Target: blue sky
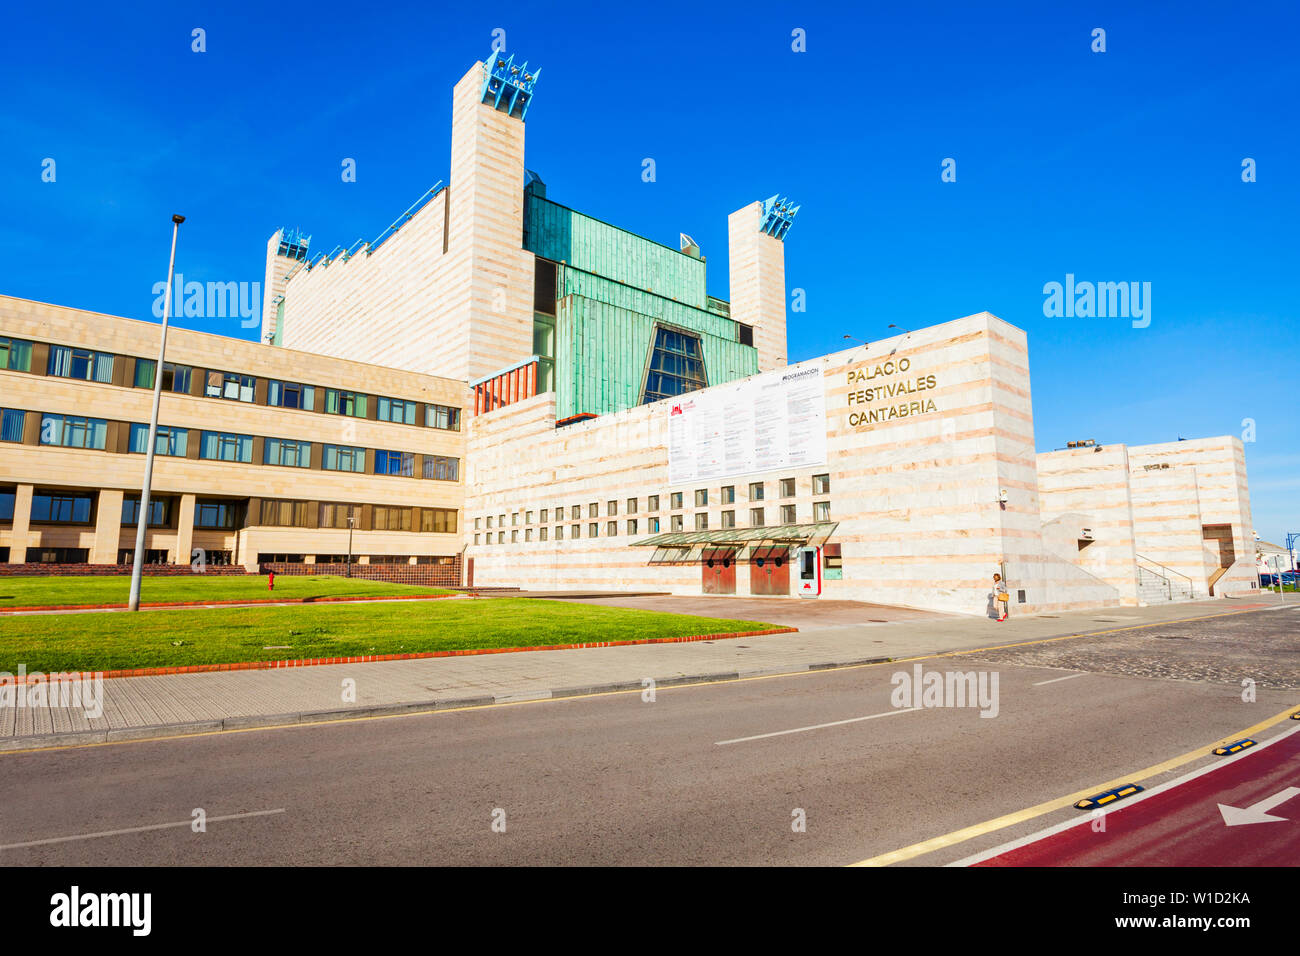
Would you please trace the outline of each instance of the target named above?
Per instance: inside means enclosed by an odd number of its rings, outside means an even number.
[[[745,203],[780,191],[803,205],[787,242],[787,286],[806,290],[807,311],[789,316],[792,361],[841,348],[844,336],[885,338],[890,322],[911,329],[988,309],[1029,332],[1037,448],[1047,451],[1077,437],[1134,444],[1256,430],[1247,450],[1256,530],[1274,542],[1300,527],[1300,409],[1296,402],[1300,176],[1299,60],[1293,53],[1300,20],[1295,4],[707,4],[363,4],[322,1],[304,5],[158,3],[23,5],[8,9],[0,49],[0,292],[124,316],[150,318],[153,283],[164,276],[172,212],[186,214],[177,266],[187,279],[261,282],[266,238],[280,225],[302,225],[317,252],[374,236],[448,171],[450,88],[503,28],[509,49],[543,70],[528,124],[528,164],[545,178],[551,198],[668,244],[687,231],[710,259],[710,293],[726,298],[726,215]],[[1151,325],[1136,330],[1128,318],[1046,318],[1043,286],[1070,273],[1080,280],[1151,282]],[[180,321],[219,334],[255,336],[232,319]],[[341,182],[342,158],[357,159],[357,182]],[[940,182],[941,161],[955,158],[957,182]],[[1257,161],[1257,182],[1241,182],[1243,158]],[[191,52],[193,28],[206,30],[207,52]],[[44,158],[56,159],[56,182],[40,181]],[[656,160],[656,182],[642,182],[642,159]],[[806,52],[791,51],[793,29],[806,30]],[[1096,27],[1106,30],[1106,52],[1091,52]]]

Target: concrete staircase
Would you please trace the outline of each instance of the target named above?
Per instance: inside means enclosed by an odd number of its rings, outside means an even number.
[[[1195,596],[1190,579],[1164,566],[1138,555],[1138,596],[1140,604],[1148,605],[1192,600]]]

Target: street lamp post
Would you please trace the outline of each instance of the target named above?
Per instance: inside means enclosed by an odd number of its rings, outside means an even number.
[[[139,611],[141,579],[145,537],[149,511],[151,483],[154,459],[166,343],[172,296],[175,255],[179,226],[186,218],[180,215],[173,215],[173,232],[164,305],[164,311],[159,352],[154,374],[154,385],[152,409],[147,442],[145,469],[139,509],[129,602],[129,611]]]

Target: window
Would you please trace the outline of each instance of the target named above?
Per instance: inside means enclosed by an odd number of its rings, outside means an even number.
[[[490,514],[486,519],[486,527],[490,530],[493,526],[494,518]]]
[[[360,473],[365,471],[365,449],[356,447],[329,445],[323,445],[322,467],[327,470],[343,471]]]
[[[106,420],[55,415],[45,415],[42,420],[40,444],[76,448],[105,449],[107,426]]]
[[[326,389],[325,412],[332,414],[338,414],[362,418],[366,418],[367,395],[338,389]]]
[[[647,500],[647,510],[651,512],[657,512],[659,509],[659,495],[650,495]]]
[[[764,508],[750,508],[750,525],[753,527],[763,527],[765,524],[765,517]]]
[[[308,468],[311,464],[311,455],[312,443],[308,441],[300,441],[283,439],[267,438],[264,444],[264,464]]]
[[[304,554],[278,553],[263,553],[259,552],[257,556],[257,562],[259,565],[264,564],[292,564],[303,563],[305,558]]]
[[[649,533],[656,534],[660,532],[660,519],[656,517],[648,518],[648,529]]]
[[[168,498],[156,498],[150,497],[148,527],[168,527],[171,513],[172,499]],[[134,526],[138,525],[140,508],[140,496],[123,497],[121,524]]]
[[[792,524],[796,523],[796,505],[781,505],[781,524]]]
[[[163,379],[161,390],[187,394],[190,390],[192,369],[187,366],[164,363]],[[134,376],[134,386],[153,389],[155,382],[156,361],[137,358]]]
[[[474,545],[479,545],[481,536],[480,534],[474,534],[473,541]]]
[[[88,381],[111,383],[114,358],[113,354],[58,346],[51,346],[46,374],[53,376],[65,377]]]
[[[16,497],[16,493],[15,489],[10,488],[8,489],[0,490],[0,521],[8,522],[12,522]]]
[[[830,488],[829,474],[813,475],[812,477],[813,495],[822,495],[829,494]]]
[[[372,512],[372,530],[407,531],[412,530],[412,509],[408,507],[384,506],[375,505]]]
[[[30,371],[32,342],[4,337],[0,339],[0,369],[23,371]]]
[[[548,533],[549,529],[546,527],[541,527],[539,530],[539,539],[542,543],[548,541]]]
[[[506,523],[506,515],[501,513],[498,517],[498,526],[503,528]]]
[[[155,454],[176,457],[183,457],[187,456],[188,438],[188,429],[158,425],[155,437]],[[133,422],[130,426],[129,441],[129,452],[143,454],[147,453],[149,425]]]
[[[217,371],[207,371],[204,396],[247,402],[254,402],[255,380],[253,376]]]
[[[474,526],[475,530],[480,530],[482,527],[482,518],[477,516],[474,520]]]
[[[735,510],[730,510],[721,512],[721,527],[725,529],[730,529],[735,528],[736,524],[735,519]]]
[[[628,519],[626,523],[626,530],[628,535],[636,535],[638,532],[638,521],[635,519]]]
[[[505,541],[505,531],[498,531],[498,543],[502,545]]]
[[[707,513],[697,513],[694,517],[694,522],[695,530],[700,531],[708,530],[709,524],[709,517]]]
[[[549,509],[541,509],[540,514],[540,523],[547,523],[549,519]]]
[[[760,482],[756,483],[751,483],[749,487],[749,497],[751,501],[759,501],[764,500],[765,494],[765,487],[763,483]]]
[[[581,505],[573,505],[571,511],[571,519],[576,520],[580,519],[581,515]]]
[[[815,521],[822,522],[830,520],[830,501],[822,501],[820,502],[815,502],[813,508],[814,515],[813,516]]]
[[[511,525],[516,527],[519,523],[519,515],[517,512],[511,514]]]
[[[239,527],[242,522],[243,503],[217,500],[208,500],[200,499],[196,501],[194,524],[198,528],[227,530]]]
[[[410,477],[414,476],[414,455],[410,453],[381,450],[376,450],[375,455],[375,475],[394,475]]]
[[[638,510],[638,498],[628,498],[626,502],[626,510],[628,514],[635,514]]]
[[[610,537],[617,536],[618,532],[617,529],[618,521],[609,521],[607,524],[606,535]]]
[[[707,384],[701,345],[699,336],[657,326],[642,400],[643,404],[675,396],[702,388]]]
[[[533,539],[533,532],[531,528],[525,530],[525,542],[531,542]]]
[[[681,509],[683,506],[683,492],[676,492],[671,494],[670,501],[670,507],[672,510]]]
[[[753,326],[743,323],[737,322],[738,342],[742,345],[753,346]]]
[[[511,530],[511,543],[513,544],[518,543],[519,539],[519,532],[516,530]]]
[[[618,513],[618,502],[615,500],[611,500],[607,502],[607,516],[616,516]]]
[[[695,491],[695,507],[707,507],[708,503],[708,489],[699,489]]]
[[[309,502],[301,501],[262,499],[258,525],[285,527],[309,527]]]
[[[534,512],[530,510],[526,512],[525,519],[525,524],[533,524],[534,520]]]
[[[721,504],[733,504],[735,500],[735,490],[734,486],[724,486],[721,490]]]
[[[588,537],[593,538],[598,537],[598,522],[591,522],[588,526]]]
[[[684,520],[682,514],[676,514],[671,516],[671,530],[674,532],[679,532],[684,530]]]
[[[564,526],[555,526],[555,540],[559,541],[564,539]]]
[[[570,534],[571,539],[576,540],[581,537],[581,525],[577,524],[571,525]]]
[[[414,425],[416,413],[416,403],[412,401],[399,400],[381,397],[378,401],[378,419],[383,421]]]
[[[784,478],[780,480],[780,497],[787,498],[795,496],[795,478]]]
[[[348,528],[353,526],[352,521],[358,517],[354,506],[346,504],[332,503],[321,503],[320,508],[318,526],[325,528]]]
[[[439,429],[460,431],[460,408],[432,404],[426,406],[426,426]]]
[[[33,495],[30,521],[42,523],[87,524],[91,521],[93,495],[89,493],[57,492],[38,492]]]
[[[26,549],[25,558],[26,563],[61,564],[83,564],[88,562],[89,549],[83,548],[48,548],[32,547]],[[166,552],[163,550],[163,562],[164,564]]]
[[[589,517],[594,518],[599,516],[599,507],[597,502],[591,502],[589,505]]]
[[[233,461],[251,463],[253,440],[251,436],[245,435],[205,431],[201,433],[200,457],[209,460]]]
[[[4,409],[3,414],[0,418],[0,441],[19,442],[23,441],[25,426],[25,412],[21,410]]]
[[[428,479],[434,479],[438,481],[460,481],[460,458],[446,458],[441,455],[424,455],[424,476]]]
[[[314,386],[272,380],[268,384],[267,405],[272,406],[297,409],[314,410],[315,405],[314,398],[315,390]]]
[[[456,533],[458,526],[458,512],[454,509],[432,508],[422,509],[421,531],[439,533]]]

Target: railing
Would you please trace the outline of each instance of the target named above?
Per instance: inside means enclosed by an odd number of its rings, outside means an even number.
[[[1168,600],[1173,601],[1173,583],[1169,576],[1174,575],[1186,581],[1187,597],[1194,597],[1194,591],[1192,581],[1188,576],[1184,575],[1145,556],[1139,554],[1135,555],[1139,562],[1145,562],[1161,570],[1156,571],[1151,568],[1145,568],[1139,563],[1139,571],[1144,570],[1164,581]]]

